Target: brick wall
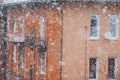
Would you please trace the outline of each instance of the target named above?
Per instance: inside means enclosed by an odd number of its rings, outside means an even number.
[[[9,54],[8,63],[8,69],[14,72],[18,75],[22,76],[26,79],[29,80],[30,76],[29,75],[29,69],[32,64],[33,70],[33,80],[44,80],[42,79],[51,80],[58,80],[59,78],[59,64],[60,46],[60,20],[59,22],[60,17],[59,12],[57,10],[50,8],[49,9],[45,8],[46,9],[41,8],[37,8],[33,10],[29,9],[21,10],[12,9],[8,10],[8,14],[10,17],[10,31],[7,32],[8,40],[9,40],[10,35],[8,34],[13,34],[13,23],[13,19],[15,15],[17,19],[17,32],[15,34],[19,36],[20,36],[21,30],[20,24],[20,20],[19,18],[23,15],[25,17],[24,20],[24,37],[29,36],[31,27],[32,27],[36,30],[35,31],[36,38],[39,37],[40,33],[40,15],[43,14],[44,14],[45,18],[45,40],[47,44],[46,59],[46,63],[45,74],[43,75],[40,74],[40,60],[38,50],[36,49],[31,50],[29,47],[25,47],[25,67],[21,69],[19,65],[19,51],[18,46],[19,44],[17,42],[16,59],[16,63],[14,63],[13,58],[14,48],[14,44],[9,42],[8,43]],[[11,75],[10,78],[12,80],[14,77],[14,75]],[[37,39],[36,40],[37,42]]]

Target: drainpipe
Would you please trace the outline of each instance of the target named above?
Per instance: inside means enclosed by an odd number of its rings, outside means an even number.
[[[61,9],[58,9],[60,14],[60,34],[61,32],[60,36],[61,40],[60,38],[60,45],[61,43],[60,48],[60,80],[62,80],[62,64],[63,58],[62,60],[63,56],[63,51],[62,53],[63,49],[63,15],[62,6],[58,7]]]
[[[87,80],[87,26],[85,26],[85,34],[86,32],[85,39],[85,80]]]

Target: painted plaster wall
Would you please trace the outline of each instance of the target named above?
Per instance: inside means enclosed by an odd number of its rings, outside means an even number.
[[[117,60],[117,75],[120,75],[119,74],[120,66],[119,68],[120,62],[120,54],[119,56],[120,50],[120,46],[119,48],[120,41],[120,37],[118,37],[118,40],[111,41],[104,38],[104,35],[109,29],[108,25],[109,26],[108,22],[109,18],[109,14],[115,14],[119,16],[120,10],[114,8],[112,9],[103,7],[95,8],[94,6],[94,8],[83,6],[85,7],[72,7],[68,6],[64,8],[63,9],[63,57],[62,76],[62,80],[88,80],[88,74],[89,67],[88,69],[89,63],[89,58],[93,57],[98,59],[98,79],[101,80],[107,80],[107,72],[108,68],[107,61],[108,63],[108,58],[113,57],[115,57]],[[90,40],[90,15],[93,14],[99,14],[100,16],[100,38],[97,40]],[[118,28],[119,34],[117,35],[120,35],[120,16],[119,19],[119,23]],[[120,79],[119,76],[117,76],[117,79],[119,80]],[[86,26],[87,28],[87,29],[85,28]]]

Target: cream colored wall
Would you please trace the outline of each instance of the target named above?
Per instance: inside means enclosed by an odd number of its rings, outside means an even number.
[[[115,9],[113,10],[109,9],[105,10],[105,8],[95,8],[79,7],[75,8],[68,7],[64,8],[63,9],[63,65],[62,70],[63,68],[62,77],[63,75],[63,80],[88,80],[88,62],[90,57],[96,57],[98,60],[98,79],[101,80],[107,80],[107,62],[109,57],[116,57],[117,59],[117,64],[118,66],[120,65],[120,46],[119,48],[120,41],[120,37],[118,39],[118,40],[113,41],[107,40],[104,38],[104,34],[107,32],[109,27],[108,26],[109,14],[114,14],[119,15],[120,10]],[[100,36],[99,40],[90,40],[89,38],[90,32],[90,15],[93,14],[99,14],[100,16]],[[118,24],[119,35],[120,35],[120,16],[119,18],[119,26]],[[87,35],[86,34],[86,31],[85,26],[87,26]],[[118,67],[118,69],[117,71],[119,72],[120,68],[119,70],[120,67]],[[88,40],[86,41],[86,35]],[[87,42],[87,47],[86,48],[86,43]]]

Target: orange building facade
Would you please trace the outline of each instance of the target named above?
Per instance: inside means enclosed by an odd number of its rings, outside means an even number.
[[[59,2],[54,4],[52,3],[47,4],[45,3],[35,2],[21,3],[5,5],[4,6],[6,10],[6,26],[7,30],[6,34],[7,40],[6,38],[7,46],[6,51],[7,55],[6,64],[6,70],[7,74],[4,76],[10,80],[67,80],[120,80],[119,74],[120,66],[119,68],[120,54],[119,56],[120,50],[119,44],[120,42],[119,33],[120,21],[120,17],[119,3],[113,2],[110,3],[108,2],[103,3],[99,2],[79,2],[66,2],[62,1],[64,2]]]
[[[119,20],[120,22],[119,13],[120,13],[119,6],[117,7],[113,6],[115,5],[110,6],[109,4],[107,5],[102,6],[98,7],[98,4],[90,4],[85,6],[81,6],[72,4],[72,7],[67,5],[63,9],[63,50],[62,54],[63,58],[62,67],[62,80],[109,80],[113,79],[114,80],[118,80],[120,79],[119,74],[119,69],[120,69],[119,65],[120,57],[119,53],[120,53],[119,45],[120,41],[119,34],[120,30],[119,27],[120,25]],[[115,24],[117,24],[116,33],[116,38],[113,39],[110,35],[111,34],[108,34],[110,30],[110,26],[112,23],[110,25],[110,20],[111,16],[116,16],[117,19]],[[96,20],[92,20],[92,16],[95,15],[99,16],[99,18],[95,17],[98,19]],[[96,37],[95,37],[91,35],[93,29],[94,33],[97,32]],[[94,28],[91,27],[95,25],[99,25],[98,26],[95,31]],[[96,23],[93,22],[97,21],[96,22]]]
[[[7,30],[6,34],[7,40],[6,38],[7,46],[7,51],[6,68],[7,66],[6,72],[7,72],[5,76],[7,80],[59,80],[60,76],[59,77],[60,71],[59,63],[60,57],[60,33],[60,15],[58,10],[54,8],[52,8],[52,5],[46,5],[46,6],[40,3],[32,3],[31,2],[31,6],[29,4],[30,3],[25,3],[27,4],[18,4],[18,6],[9,4],[5,5],[7,7],[6,10],[6,15],[7,21],[6,19],[7,24],[6,26]],[[36,6],[37,4],[38,6],[37,8]],[[25,6],[27,7],[29,8],[25,8]],[[35,7],[31,7],[32,6],[34,6]]]

